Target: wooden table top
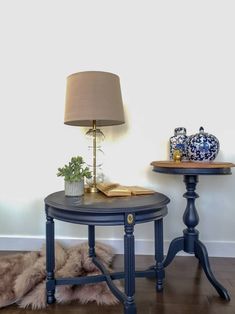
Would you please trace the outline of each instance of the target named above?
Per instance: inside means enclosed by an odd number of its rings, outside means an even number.
[[[154,167],[169,168],[175,168],[194,169],[211,169],[216,168],[214,169],[224,168],[228,168],[235,167],[235,164],[230,162],[201,162],[183,161],[179,162],[169,161],[165,160],[167,161],[155,161],[151,162],[151,165]]]
[[[231,170],[232,167],[235,167],[235,164],[234,164],[230,162],[200,162],[184,161],[180,162],[170,161],[154,161],[150,164],[153,166],[153,171],[160,173],[170,174],[193,175],[227,175],[232,173]]]

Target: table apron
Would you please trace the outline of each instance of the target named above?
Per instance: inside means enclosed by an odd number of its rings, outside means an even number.
[[[80,213],[76,212],[72,213],[61,210],[57,211],[57,209],[49,206],[46,210],[47,216],[58,220],[75,224],[88,225],[106,226],[125,225],[125,216],[128,211],[124,211],[120,213],[113,213],[115,214],[107,213],[99,213],[95,214],[92,212],[91,214],[87,213]],[[135,224],[143,223],[148,222],[155,220],[161,219],[163,217],[167,215],[167,206],[163,206],[162,208],[149,210],[147,212],[143,211],[139,211],[135,213]]]

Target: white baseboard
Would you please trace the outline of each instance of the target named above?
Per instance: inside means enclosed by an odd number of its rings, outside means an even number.
[[[0,250],[8,251],[34,251],[39,250],[45,242],[45,238],[41,236],[0,236]],[[205,241],[204,243],[207,248],[209,256],[224,257],[235,257],[235,241]],[[137,255],[154,255],[154,244],[153,240],[139,239],[135,239],[135,251]],[[123,239],[100,239],[95,240],[112,246],[117,254],[123,254]],[[66,246],[70,246],[82,243],[87,241],[86,238],[74,238],[58,237],[57,240]],[[166,255],[170,242],[169,239],[164,242],[164,251]],[[188,255],[180,251],[178,255]]]

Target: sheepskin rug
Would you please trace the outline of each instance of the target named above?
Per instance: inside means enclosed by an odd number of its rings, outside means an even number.
[[[22,308],[30,307],[33,309],[39,309],[47,307],[46,298],[46,270],[45,245],[40,252],[32,252],[21,254],[2,256],[0,259],[0,307],[5,307],[16,302]],[[55,248],[55,278],[86,276],[100,274],[100,272],[88,256],[88,245],[85,243],[66,249],[56,241]],[[105,282],[100,283],[70,286],[57,286],[55,295],[57,303],[66,303],[75,300],[81,303],[95,302],[98,304],[112,305],[118,302],[118,301],[111,292]],[[96,255],[110,272],[114,254],[112,248],[106,245],[100,243],[96,243]],[[121,282],[116,279],[115,283],[118,288],[122,290]]]

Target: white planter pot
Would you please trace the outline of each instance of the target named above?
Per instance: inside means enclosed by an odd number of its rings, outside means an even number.
[[[65,195],[68,196],[80,196],[84,195],[84,180],[80,180],[82,181],[75,182],[71,182],[65,181]]]

